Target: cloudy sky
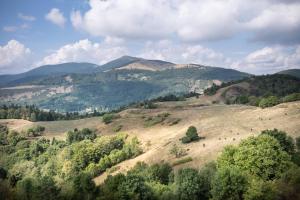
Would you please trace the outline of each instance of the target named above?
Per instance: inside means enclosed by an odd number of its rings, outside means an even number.
[[[98,64],[102,64],[123,55],[129,55],[152,59],[160,59],[177,63],[193,63],[237,69],[243,71],[256,74],[262,74],[271,73],[290,68],[300,68],[300,0],[137,0],[54,0],[50,1],[34,0],[0,0],[0,74],[23,72],[42,65],[69,62],[90,62]]]

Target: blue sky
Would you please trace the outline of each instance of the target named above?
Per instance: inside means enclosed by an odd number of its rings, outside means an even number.
[[[1,0],[0,4],[0,74],[19,73],[41,65],[68,62],[90,62],[101,64],[124,55],[138,56],[151,59],[160,59],[178,63],[196,63],[236,69],[256,74],[265,74],[291,68],[300,68],[300,1],[296,0],[175,0],[106,0],[55,0],[51,1],[31,0]]]

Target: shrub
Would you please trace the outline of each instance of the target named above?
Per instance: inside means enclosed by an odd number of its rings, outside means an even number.
[[[182,148],[178,147],[175,143],[171,148],[170,150],[170,154],[175,155],[176,158],[182,157],[182,156],[186,155],[186,151]]]
[[[280,103],[279,99],[275,96],[268,96],[270,97],[262,98],[259,103],[259,107],[263,108],[270,107],[274,106]]]
[[[123,125],[117,125],[117,126],[113,128],[114,133],[115,132],[119,132],[123,127]]]
[[[103,115],[102,120],[105,124],[109,124],[110,123],[115,119],[120,118],[120,115],[119,115],[112,113],[107,113]]]
[[[93,141],[97,136],[94,130],[88,129],[89,128],[85,128],[81,130],[75,129],[73,130],[75,131],[69,131],[67,132],[67,136],[66,141],[70,144],[72,143],[81,141],[86,139],[91,140]]]
[[[293,93],[291,94],[286,96],[281,100],[284,102],[289,102],[296,101],[300,100],[300,93]]]
[[[193,159],[190,157],[185,157],[187,158],[183,158],[174,162],[172,166],[175,166],[189,162],[191,162]]]
[[[160,114],[159,114],[155,116],[146,118],[144,125],[146,127],[154,126],[154,125],[164,122],[170,114],[168,113],[162,113]]]
[[[182,143],[187,143],[198,140],[200,139],[198,135],[196,127],[192,126],[190,126],[187,131],[186,134],[186,136],[182,138],[181,139]]]

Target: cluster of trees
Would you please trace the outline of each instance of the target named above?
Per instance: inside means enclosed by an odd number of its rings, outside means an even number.
[[[185,136],[180,139],[182,143],[189,143],[194,141],[198,141],[200,138],[197,131],[196,127],[192,126],[190,126],[187,131]]]
[[[0,126],[0,137],[1,141],[0,148],[0,198],[4,199],[95,199],[93,194],[98,194],[99,190],[95,185],[92,179],[107,169],[120,162],[138,155],[142,152],[139,142],[136,138],[130,138],[126,135],[120,134],[113,136],[96,136],[94,131],[89,129],[75,130],[67,133],[67,141],[60,141],[54,138],[50,140],[43,138],[28,138],[17,132],[8,130],[6,126]],[[33,130],[41,130],[40,127]]]
[[[274,129],[263,131],[258,137],[251,137],[243,141],[237,146],[227,146],[215,162],[209,163],[200,169],[184,168],[175,172],[169,164],[164,162],[150,166],[144,163],[139,163],[125,174],[119,173],[113,176],[109,175],[102,185],[96,186],[92,178],[110,167],[123,160],[142,153],[136,138],[129,139],[126,135],[106,136],[97,137],[92,139],[87,138],[70,143],[53,139],[52,141],[42,138],[35,140],[29,140],[24,138],[16,143],[0,144],[1,155],[0,160],[0,199],[95,199],[102,200],[161,199],[166,200],[171,199],[186,200],[201,199],[224,200],[228,199],[232,200],[279,199],[277,200],[299,199],[300,171],[299,163],[300,145],[300,138],[294,139],[288,136],[285,132]],[[91,135],[91,131],[77,131],[72,134]],[[9,134],[9,130],[2,126],[0,130]]]
[[[35,122],[36,121],[48,121],[67,120],[71,120],[84,118],[96,116],[100,116],[101,114],[100,112],[94,111],[94,112],[90,114],[86,114],[82,115],[77,112],[63,114],[50,110],[52,111],[44,111],[33,105],[27,105],[23,106],[14,104],[9,104],[11,105],[1,105],[0,108],[0,119],[23,119]]]
[[[148,166],[144,163],[139,163],[125,175],[123,174],[118,174],[114,176],[109,176],[106,180],[100,187],[100,199],[166,199],[191,200],[195,199],[232,200],[240,200],[244,199],[249,200],[262,199],[271,200],[276,199],[280,200],[299,199],[300,170],[299,163],[295,163],[292,158],[295,153],[300,151],[300,138],[297,139],[297,150],[292,138],[286,135],[286,133],[275,129],[263,131],[261,135],[257,137],[251,137],[243,141],[237,146],[228,146],[222,153],[216,162],[209,163],[199,170],[191,168],[184,168],[175,173],[169,164],[165,163]]]
[[[255,76],[241,80],[224,83],[218,86],[214,84],[209,88],[208,88],[203,92],[207,95],[214,95],[219,89],[237,84],[234,88],[238,94],[233,97],[226,97],[226,104],[247,104],[255,106],[259,106],[263,108],[273,106],[283,102],[288,102],[300,100],[300,79],[289,75],[277,74],[273,74],[275,75]],[[246,82],[250,85],[248,89],[238,87],[238,83],[242,82]],[[221,96],[226,96],[227,90],[225,90]]]

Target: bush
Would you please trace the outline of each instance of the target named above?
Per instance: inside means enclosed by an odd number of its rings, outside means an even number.
[[[289,95],[288,95],[283,98],[282,101],[285,102],[289,102],[296,101],[300,100],[300,93],[294,93]]]
[[[187,158],[183,158],[174,162],[172,166],[175,166],[189,162],[191,162],[193,159],[190,157],[185,157]]]
[[[170,154],[175,155],[176,158],[182,157],[182,156],[186,155],[186,151],[182,148],[178,147],[175,143],[171,148],[170,150]]]
[[[280,103],[279,99],[275,96],[268,96],[270,97],[262,98],[259,103],[259,107],[263,108],[270,107],[274,106]]]
[[[182,142],[183,143],[189,143],[193,141],[196,141],[200,139],[198,135],[196,127],[192,126],[190,126],[187,131],[186,134],[186,136],[180,139]]]
[[[89,128],[85,128],[81,130],[75,129],[73,130],[75,131],[68,131],[67,133],[67,137],[66,139],[67,143],[72,144],[72,143],[81,141],[87,139],[93,141],[97,136],[94,130],[88,129]]]
[[[112,113],[107,113],[103,115],[102,120],[105,124],[109,124],[110,123],[115,119],[120,118],[120,115],[119,115]]]
[[[39,126],[37,126],[33,128],[29,128],[26,133],[27,135],[27,137],[35,137],[40,136],[44,133],[45,129],[45,127],[41,126],[37,125]]]

